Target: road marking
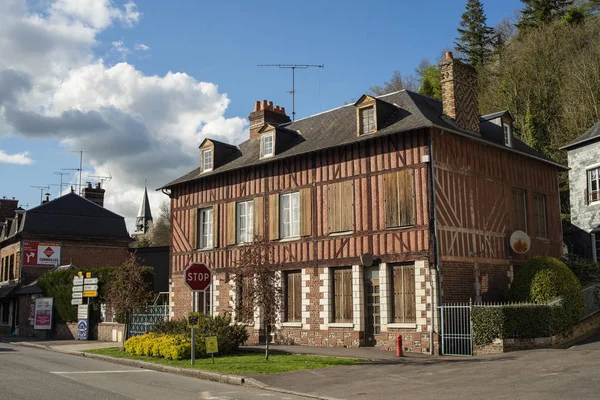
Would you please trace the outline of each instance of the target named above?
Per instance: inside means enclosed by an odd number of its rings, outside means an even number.
[[[61,375],[70,374],[102,374],[109,373],[107,374],[120,373],[124,373],[147,372],[155,372],[151,370],[141,369],[137,369],[135,370],[111,370],[89,371],[59,371],[51,372],[49,373]]]

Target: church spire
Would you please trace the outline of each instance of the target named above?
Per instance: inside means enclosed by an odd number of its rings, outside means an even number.
[[[136,220],[136,229],[134,234],[146,234],[151,227],[153,219],[152,216],[148,197],[147,188],[145,185],[144,195]]]

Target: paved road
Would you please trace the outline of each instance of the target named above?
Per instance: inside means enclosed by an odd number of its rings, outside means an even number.
[[[294,400],[306,398],[244,387],[229,385],[154,371],[133,368],[87,358],[67,355],[45,350],[23,347],[0,343],[0,396],[1,400],[40,399],[49,400],[78,399],[93,400],[108,399],[113,400],[136,399],[150,400],[155,399],[167,400],[186,399],[211,399],[215,400],[244,399],[252,400],[261,399],[285,399]]]

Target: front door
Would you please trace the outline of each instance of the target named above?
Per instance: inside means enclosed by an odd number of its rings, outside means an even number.
[[[366,311],[365,315],[366,319],[365,328],[365,344],[368,346],[374,346],[376,343],[376,335],[380,335],[381,329],[380,302],[379,269],[379,266],[365,268],[364,273],[364,287]]]

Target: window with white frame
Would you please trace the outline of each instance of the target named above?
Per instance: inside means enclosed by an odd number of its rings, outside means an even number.
[[[272,157],[274,154],[274,134],[266,134],[261,136],[261,157],[263,158],[268,157]]]
[[[211,299],[212,293],[212,285],[202,291],[194,292],[196,297],[195,302],[196,300],[196,311],[200,313],[208,315],[212,315]]]
[[[360,110],[360,133],[363,134],[370,133],[375,131],[375,110],[374,105],[370,107],[364,108]]]
[[[280,198],[280,238],[296,237],[300,236],[300,205],[299,192],[282,194]]]
[[[253,241],[253,201],[247,201],[243,202],[237,202],[237,243],[248,243]]]
[[[199,209],[199,217],[198,221],[199,225],[199,248],[202,249],[213,248],[213,208]]]
[[[212,149],[207,149],[202,151],[202,172],[212,171],[213,167],[213,153]]]
[[[510,147],[511,143],[510,139],[511,134],[510,129],[510,125],[506,123],[503,123],[504,140],[505,146]]]
[[[588,203],[597,202],[595,201],[600,201],[600,167],[598,167],[587,170],[587,179],[588,183],[587,188],[588,200],[587,198]]]

